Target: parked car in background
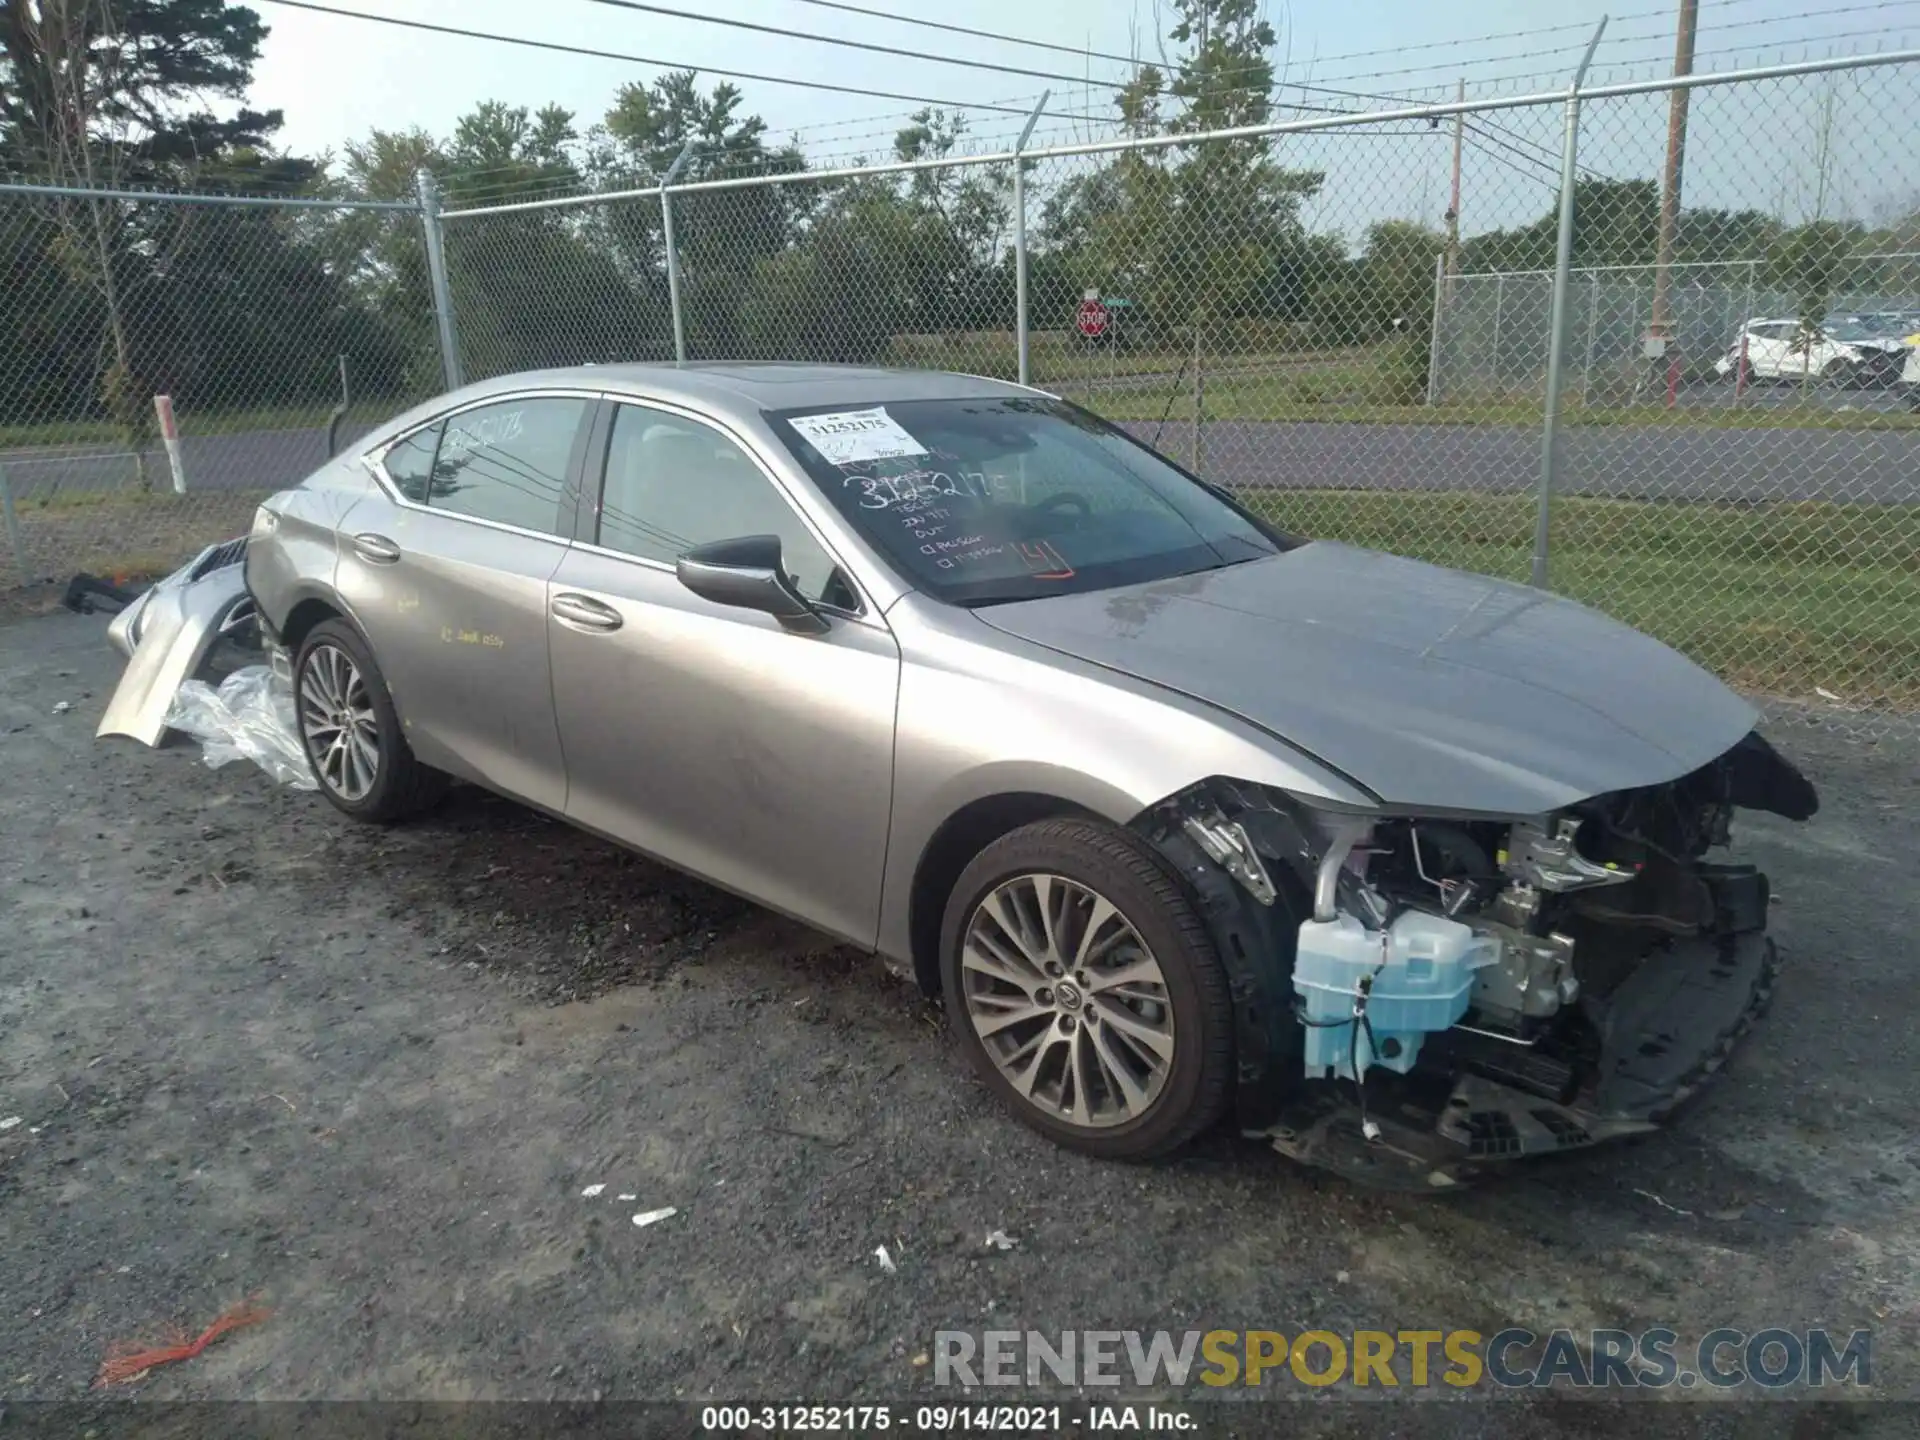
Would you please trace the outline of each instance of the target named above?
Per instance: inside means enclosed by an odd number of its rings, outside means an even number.
[[[1559,1151],[1650,1130],[1722,1063],[1774,986],[1766,877],[1750,866],[1717,862],[1736,807],[1807,817],[1814,789],[1754,731],[1754,708],[1673,649],[1549,592],[1287,533],[1101,419],[1041,391],[976,377],[818,365],[598,366],[503,376],[441,396],[388,423],[259,509],[241,564],[206,572],[176,644],[226,614],[243,581],[268,651],[290,676],[294,723],[325,799],[356,820],[389,822],[426,810],[455,776],[498,791],[890,958],[944,999],[954,1036],[987,1086],[1026,1122],[1068,1147],[1116,1159],[1164,1154],[1224,1117],[1296,1158],[1428,1190],[1488,1162]]]
[[[1795,318],[1750,321],[1715,365],[1716,375],[1734,376],[1744,362],[1749,380],[1816,380],[1832,386],[1883,386],[1897,381],[1908,352],[1901,339],[1877,333],[1856,318],[1836,317],[1812,331]]]

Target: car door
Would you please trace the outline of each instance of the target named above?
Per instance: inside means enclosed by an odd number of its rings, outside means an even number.
[[[536,393],[497,398],[455,411],[399,438],[371,461],[383,491],[355,505],[343,527],[336,587],[374,648],[409,742],[421,761],[557,812],[565,801],[565,776],[549,684],[547,586],[567,549],[562,513],[571,521],[568,477],[576,475],[595,399],[583,394]]]
[[[767,468],[723,429],[672,407],[610,405],[584,493],[599,501],[553,579],[550,616],[553,692],[568,776],[567,817],[843,938],[874,943],[890,807],[899,652],[893,637]],[[821,635],[794,634],[769,615],[703,600],[678,582],[673,562],[696,544],[765,533],[781,537],[784,567],[830,623]]]
[[[1751,326],[1748,338],[1748,365],[1753,375],[1769,378],[1778,378],[1782,375],[1789,338],[1790,327],[1777,323],[1765,323]]]

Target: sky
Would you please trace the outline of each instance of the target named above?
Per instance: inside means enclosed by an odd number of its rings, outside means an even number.
[[[776,137],[797,136],[816,164],[884,155],[909,103],[868,94],[875,89],[947,103],[1003,102],[1013,112],[1054,91],[1034,142],[1061,144],[1111,133],[1075,113],[1106,114],[1123,61],[1088,58],[1086,49],[1153,58],[1171,8],[1144,0],[854,0],[889,17],[869,17],[802,0],[662,0],[672,8],[928,53],[916,60],[574,0],[327,0],[330,6],[658,59],[698,69],[718,67],[829,82],[861,92],[845,95],[740,79],[748,111],[764,116]],[[1366,107],[1380,102],[1327,91],[1443,96],[1463,77],[1471,94],[1528,93],[1561,87],[1600,16],[1614,11],[1595,63],[1594,82],[1655,78],[1672,66],[1674,0],[1477,0],[1471,5],[1420,0],[1271,0],[1266,13],[1281,37],[1276,59],[1285,80],[1323,88],[1283,93],[1289,103]],[[666,68],[435,34],[250,0],[270,25],[249,102],[286,113],[280,143],[295,153],[334,151],[374,127],[447,133],[460,115],[487,98],[530,107],[556,102],[576,111],[583,127],[601,116],[623,82],[652,80]],[[1920,192],[1920,174],[1890,175],[1882,160],[1887,116],[1899,116],[1910,137],[1920,111],[1912,67],[1860,75],[1839,86],[1797,80],[1701,97],[1689,203],[1747,203],[1784,212],[1884,206],[1901,184]],[[1700,0],[1702,70],[1920,46],[1920,0]],[[1446,208],[1451,136],[1444,132],[1329,136],[1283,141],[1282,159],[1329,175],[1309,218],[1348,232],[1382,216],[1437,221]],[[1462,223],[1470,231],[1529,218],[1550,202],[1561,132],[1558,106],[1493,115],[1466,136]],[[1665,95],[1591,105],[1584,161],[1598,174],[1655,174],[1665,138]],[[911,20],[936,20],[1067,47],[1073,54],[925,29]],[[972,131],[983,147],[1012,139],[1020,114],[972,111]],[[958,67],[949,57],[1076,77],[1081,83]]]

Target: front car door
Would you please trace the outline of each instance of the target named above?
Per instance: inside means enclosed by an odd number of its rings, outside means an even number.
[[[595,400],[585,394],[531,393],[487,400],[453,412],[399,438],[371,461],[383,492],[359,502],[344,522],[336,587],[373,647],[410,744],[421,761],[556,812],[564,803],[565,779],[549,684],[547,584],[566,552],[563,516],[570,517],[569,475],[576,476]]]
[[[1793,326],[1780,322],[1767,322],[1750,327],[1748,341],[1748,361],[1750,372],[1757,377],[1780,378],[1784,372]]]
[[[586,496],[605,478],[596,513],[552,580],[551,651],[554,700],[568,768],[567,817],[843,938],[870,946],[876,937],[889,814],[899,652],[893,637],[770,472],[724,429],[672,407],[620,403],[612,406],[587,465]],[[680,585],[675,560],[696,544],[760,534],[780,536],[785,568],[830,622],[823,635],[793,634],[766,614],[714,604]]]

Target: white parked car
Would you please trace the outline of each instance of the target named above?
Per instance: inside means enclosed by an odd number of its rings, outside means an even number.
[[[1864,325],[1837,319],[1809,332],[1799,319],[1751,320],[1714,367],[1720,377],[1735,374],[1744,356],[1749,380],[1799,380],[1811,378],[1834,384],[1889,384],[1898,377],[1909,350],[1900,340],[1872,334]]]

